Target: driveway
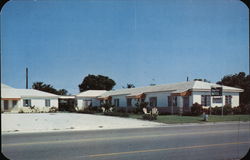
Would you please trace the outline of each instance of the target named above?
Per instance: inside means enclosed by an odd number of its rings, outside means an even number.
[[[113,117],[100,115],[83,114],[75,113],[27,113],[19,114],[5,113],[1,115],[2,133],[6,133],[33,132],[37,132],[60,131],[83,130],[94,130],[113,129],[136,128],[157,127],[165,125],[160,123],[159,123],[128,118]]]

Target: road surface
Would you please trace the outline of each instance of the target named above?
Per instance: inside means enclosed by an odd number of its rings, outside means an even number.
[[[201,159],[208,160],[215,159],[232,160],[239,159],[246,154],[250,146],[250,122],[243,123],[221,124],[179,126],[163,127],[155,128],[110,130],[96,131],[81,131],[61,132],[39,133],[5,134],[2,135],[2,152],[7,158],[15,160],[42,160],[46,159],[57,160],[57,159],[64,160],[86,160],[126,160],[130,159],[137,160],[150,160],[154,159],[161,160],[172,160],[181,159],[190,160]]]

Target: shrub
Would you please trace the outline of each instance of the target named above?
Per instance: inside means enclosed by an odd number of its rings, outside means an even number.
[[[225,105],[223,108],[223,114],[226,115],[234,113],[231,111],[233,111],[231,105]],[[222,109],[222,108],[221,107],[221,109]]]
[[[23,109],[21,109],[17,112],[20,113],[24,113]]]
[[[104,112],[104,115],[112,116],[125,117],[129,117],[129,114],[128,113],[118,112]]]
[[[202,114],[203,113],[203,109],[201,105],[197,103],[194,103],[192,107],[191,106],[191,111],[192,115],[197,116]]]
[[[157,120],[157,114],[143,114],[142,117],[144,120],[148,120],[152,121],[153,120]]]
[[[231,105],[226,105],[224,106],[223,107],[223,115],[233,114],[231,113],[233,113],[233,109],[232,109]],[[216,115],[222,115],[222,107],[221,107],[215,106],[217,107],[211,108],[211,114]]]
[[[105,111],[109,111],[111,107],[112,108],[115,108],[115,105],[113,105],[110,103],[103,103],[100,107],[100,108],[104,107],[105,109]]]
[[[53,106],[54,107],[50,107],[49,110],[50,113],[54,113],[58,111],[58,108]]]
[[[71,105],[70,105],[64,110],[71,112],[76,112],[77,111],[75,106]]]
[[[147,107],[149,103],[147,102],[138,102],[134,105],[136,106],[135,112],[136,114],[141,113],[143,113],[142,109],[144,108],[148,108]]]
[[[235,107],[232,109],[234,115],[235,114],[250,114],[250,104],[245,105],[243,104],[239,105],[241,106]]]
[[[222,111],[220,107],[216,106],[213,108],[211,108],[211,114],[216,115],[221,115]]]
[[[97,113],[101,113],[102,112],[101,108],[97,106],[92,106],[94,107],[89,107],[90,110]]]

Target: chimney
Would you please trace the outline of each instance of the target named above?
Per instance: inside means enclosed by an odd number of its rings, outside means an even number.
[[[26,68],[26,89],[28,89],[28,68]]]

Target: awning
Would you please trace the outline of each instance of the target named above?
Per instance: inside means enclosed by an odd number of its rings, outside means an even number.
[[[22,98],[1,98],[1,100],[20,100]]]
[[[172,91],[171,96],[189,96],[193,93],[189,90],[178,90],[173,92]]]
[[[136,93],[132,94],[125,96],[128,98],[141,99],[145,98],[147,96],[143,93]]]
[[[110,96],[106,96],[108,97],[99,97],[96,99],[103,100],[111,100],[113,98]]]

